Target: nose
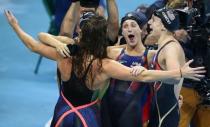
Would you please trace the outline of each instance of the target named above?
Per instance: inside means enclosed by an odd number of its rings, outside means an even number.
[[[131,32],[132,30],[131,26],[128,26],[128,32]]]
[[[151,18],[148,22],[148,25],[151,25]]]

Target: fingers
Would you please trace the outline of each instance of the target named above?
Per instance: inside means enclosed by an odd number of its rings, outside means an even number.
[[[139,69],[137,68],[135,69],[134,70],[133,75],[136,76],[138,75]]]
[[[133,69],[132,67],[130,72],[133,77],[134,67]]]
[[[202,70],[206,69],[204,68],[206,67],[195,67],[197,68],[192,68],[193,71]]]
[[[188,66],[195,60],[192,60],[194,59],[190,60],[186,63],[184,64]]]
[[[183,96],[181,95],[179,95],[179,100],[183,100]]]
[[[4,12],[8,18],[10,15],[10,17],[14,17],[11,11],[8,10],[4,10]]]
[[[64,48],[67,53],[70,54],[70,52],[67,46],[65,44]]]
[[[69,53],[65,50],[63,50],[63,52],[65,55],[66,56],[70,57]]]
[[[133,67],[131,71],[131,75],[133,76],[137,76],[136,75],[137,68],[135,67]]]
[[[188,79],[191,79],[196,81],[200,81],[200,79],[195,77],[188,77]]]
[[[59,54],[63,57],[67,57],[66,56],[62,49],[56,49]]]
[[[206,70],[199,70],[197,71],[193,71],[197,74],[201,74],[206,73]]]
[[[206,76],[204,75],[194,74],[194,77],[200,78],[204,78]]]
[[[8,19],[9,17],[9,15],[8,10],[4,10],[4,14],[5,14]]]
[[[67,57],[66,56],[62,50],[59,50],[59,52],[63,57]]]
[[[144,70],[144,68],[140,66],[137,66],[133,67],[130,73],[133,75],[131,76],[137,76],[141,74]]]

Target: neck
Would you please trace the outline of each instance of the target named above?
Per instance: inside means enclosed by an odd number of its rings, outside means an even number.
[[[141,43],[143,42],[139,42],[136,46],[133,47],[128,45],[127,43],[126,48],[125,50],[127,54],[132,55],[138,55],[144,52],[145,50],[145,46]]]
[[[158,50],[160,48],[169,41],[172,40],[176,39],[174,38],[172,33],[166,31],[162,31],[160,37],[158,41]]]

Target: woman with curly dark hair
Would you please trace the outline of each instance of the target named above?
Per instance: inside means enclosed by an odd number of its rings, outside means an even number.
[[[38,42],[28,34],[22,30],[18,23],[16,19],[10,11],[4,11],[10,25],[28,49],[29,49],[33,52],[40,54],[50,59],[57,61],[58,68],[61,73],[61,79],[60,94],[59,98],[55,107],[54,116],[51,125],[52,127],[56,127],[60,126],[65,127],[82,127],[80,126],[89,127],[100,127],[100,113],[98,109],[97,104],[98,100],[91,100],[94,91],[104,87],[107,83],[111,77],[118,79],[138,81],[150,82],[158,80],[159,81],[176,78],[181,78],[181,77],[199,80],[199,78],[204,76],[199,74],[204,72],[203,67],[194,68],[190,68],[189,65],[192,61],[185,64],[182,68],[169,71],[159,71],[147,70],[140,66],[133,69],[125,66],[115,61],[107,58],[106,46],[107,24],[106,20],[102,17],[98,16],[94,16],[88,20],[82,27],[81,31],[80,42],[79,41],[80,52],[73,56],[68,58],[64,58],[58,54],[58,53],[55,49],[51,47]],[[137,73],[140,75],[133,75]]]

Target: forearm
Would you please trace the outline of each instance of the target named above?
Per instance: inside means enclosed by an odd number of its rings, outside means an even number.
[[[49,35],[51,34],[41,32],[41,33],[38,34],[38,37],[41,42],[48,45],[56,48],[60,43],[63,43],[53,37],[53,35]]]
[[[72,2],[72,3],[64,18],[61,26],[60,33],[59,35],[63,35],[68,36],[68,37],[73,38],[73,35],[75,27],[78,22],[79,14],[80,2],[78,1],[76,2]]]
[[[115,39],[117,39],[119,28],[119,14],[116,2],[114,1],[116,0],[107,0],[107,9],[108,13],[107,11],[108,15],[108,29],[109,33],[108,31],[108,36],[110,40],[115,41]]]
[[[140,79],[144,82],[152,82],[156,81],[169,82],[173,81],[175,79],[180,79],[181,77],[180,70],[178,69],[169,71],[153,70],[147,70],[142,72],[138,77]]]
[[[13,25],[15,26],[12,26],[17,35],[26,47],[31,50],[31,51],[39,54],[49,59],[57,61],[55,60],[57,60],[61,58],[57,53],[55,49],[45,45],[41,43],[40,43],[31,36],[22,30],[18,25]]]
[[[19,25],[16,25],[12,26],[12,27],[14,31],[15,31],[17,35],[27,48],[31,50],[32,52],[36,52],[38,45],[39,45],[37,40],[36,40],[31,36],[22,30]]]

